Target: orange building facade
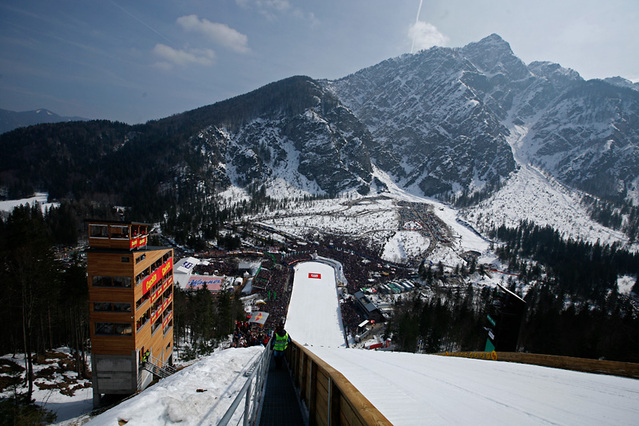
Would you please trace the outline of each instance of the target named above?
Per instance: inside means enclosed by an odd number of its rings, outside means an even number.
[[[148,246],[148,224],[133,222],[107,221],[88,221],[89,247],[87,254],[87,264],[89,295],[90,331],[92,350],[92,367],[94,406],[99,406],[102,395],[131,394],[143,389],[151,383],[155,372],[173,364],[173,250],[169,248]]]

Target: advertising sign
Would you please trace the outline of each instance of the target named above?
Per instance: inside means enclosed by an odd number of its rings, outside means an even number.
[[[170,257],[161,267],[157,269],[151,274],[143,280],[143,294],[145,294],[162,278],[170,271],[173,265],[173,261]]]
[[[206,284],[206,288],[210,291],[215,292],[221,291],[223,281],[223,277],[196,275],[198,276],[192,276],[188,281],[186,285],[186,290],[197,290],[203,288]]]
[[[249,323],[256,323],[260,325],[264,325],[265,322],[269,315],[269,313],[260,311],[256,311],[251,313],[251,318],[249,319]]]

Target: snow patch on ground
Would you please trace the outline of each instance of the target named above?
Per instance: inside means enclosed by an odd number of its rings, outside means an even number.
[[[32,207],[37,204],[36,203],[40,205],[43,213],[52,207],[59,207],[59,203],[52,203],[48,202],[48,193],[35,193],[34,197],[22,198],[24,199],[10,200],[0,201],[0,211],[7,212],[12,212],[14,208],[23,205],[28,205]]]
[[[519,171],[512,174],[505,186],[488,199],[481,202],[475,206],[462,210],[460,216],[479,230],[484,232],[492,228],[498,227],[503,224],[509,227],[517,227],[521,219],[526,219],[540,226],[549,225],[569,238],[586,240],[594,243],[598,240],[603,244],[611,244],[618,241],[630,248],[628,244],[628,238],[621,232],[607,228],[590,219],[586,208],[581,205],[580,193],[569,190],[557,182],[541,174],[538,170],[531,166],[522,165]]]
[[[622,294],[629,295],[633,287],[637,282],[638,277],[634,276],[624,275],[625,276],[620,276],[617,280],[618,291]]]
[[[231,186],[224,191],[217,194],[216,197],[221,203],[227,207],[229,207],[239,202],[244,201],[250,201],[250,198],[248,194],[244,189],[235,186]]]
[[[398,231],[389,239],[385,245],[381,255],[382,259],[392,262],[401,263],[406,263],[411,259],[418,258],[429,247],[429,239],[420,233],[415,231]]]
[[[122,420],[135,425],[164,425],[177,423],[186,425],[209,424],[218,424],[246,381],[244,374],[264,350],[262,345],[244,348],[231,348],[217,352],[184,369],[148,388],[136,396],[123,402],[116,407],[101,414],[90,421],[87,425],[96,426],[113,426]]]
[[[89,412],[93,409],[93,393],[90,381],[79,377],[77,373],[72,371],[66,371],[62,374],[58,373],[48,374],[44,377],[38,377],[38,373],[43,370],[57,367],[59,358],[46,359],[44,364],[33,363],[35,378],[32,398],[35,403],[56,414],[56,424],[65,425],[67,421]],[[4,360],[18,365],[24,369],[26,364],[24,354],[8,354],[0,357]],[[9,387],[6,391],[0,394],[0,398],[10,398],[13,394],[13,388]],[[54,351],[63,354],[71,359],[69,348],[59,348]],[[16,390],[21,393],[26,393],[26,387],[23,379]],[[73,395],[66,395],[61,393],[61,389],[67,389],[66,393],[73,393]],[[72,392],[67,391],[73,388]]]

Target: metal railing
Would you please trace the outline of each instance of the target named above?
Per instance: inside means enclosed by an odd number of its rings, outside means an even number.
[[[142,368],[161,378],[165,378],[168,377],[176,372],[176,368],[168,363],[165,363],[162,365],[160,360],[151,356],[149,356],[147,360],[142,363]]]
[[[244,400],[243,415],[236,421],[243,420],[244,426],[257,424],[259,411],[260,406],[263,400],[265,385],[272,353],[269,342],[265,349],[255,362],[245,370],[244,375],[247,379],[245,383],[228,409],[218,424],[223,426],[228,425],[235,415],[242,400]]]

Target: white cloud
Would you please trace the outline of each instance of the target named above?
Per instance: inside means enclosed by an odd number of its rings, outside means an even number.
[[[212,64],[215,58],[215,54],[213,50],[209,49],[197,49],[179,50],[163,44],[159,43],[152,50],[154,54],[162,59],[164,61],[154,64],[159,67],[166,69],[170,68],[174,65],[186,66],[192,64],[203,65],[207,66]]]
[[[412,41],[413,48],[410,51],[426,49],[435,46],[444,46],[449,42],[449,38],[443,34],[433,25],[429,23],[421,21],[416,21],[410,28],[408,33],[409,37]]]
[[[312,12],[305,12],[303,9],[293,6],[289,0],[235,0],[238,5],[245,9],[253,9],[270,21],[276,21],[281,17],[290,17],[307,21],[312,27],[316,27],[319,25],[319,21]]]
[[[241,53],[245,53],[249,51],[248,44],[248,37],[225,24],[215,23],[203,18],[201,19],[196,15],[180,16],[176,21],[184,30],[199,33],[205,36],[215,43],[230,49]]]

